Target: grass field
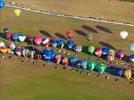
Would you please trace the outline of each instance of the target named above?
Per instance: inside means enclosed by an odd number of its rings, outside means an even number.
[[[119,78],[119,82],[114,80],[118,78],[111,75],[109,80],[105,80],[105,74],[98,77],[96,73],[94,72],[91,73],[91,78],[84,73],[80,74],[72,71],[68,69],[63,71],[60,64],[57,69],[54,68],[55,64],[51,63],[47,64],[48,68],[45,68],[41,65],[46,62],[38,61],[34,66],[32,61],[29,62],[23,58],[18,58],[14,56],[13,60],[7,58],[8,56],[4,58],[0,58],[0,62],[1,90],[0,88],[1,96],[0,94],[1,100],[77,100],[90,100],[88,99],[95,100],[133,100],[134,98],[133,94],[134,90],[134,84],[130,85],[128,81]],[[71,30],[75,33],[75,37],[72,39],[79,44],[85,45],[89,44],[93,44],[97,46],[103,46],[98,42],[102,41],[107,43],[117,49],[121,49],[125,50],[126,54],[132,53],[128,48],[129,43],[133,42],[134,34],[134,27],[123,26],[117,25],[108,24],[97,22],[79,20],[67,18],[62,18],[53,16],[45,15],[29,12],[22,11],[21,16],[17,18],[14,14],[13,9],[6,8],[0,11],[1,15],[2,15],[0,20],[1,24],[0,28],[1,32],[3,27],[9,27],[10,31],[17,32],[23,32],[27,34],[40,35],[44,36],[38,31],[45,31],[49,33],[55,38],[59,38],[53,33],[57,32],[61,32],[65,36],[66,30]],[[77,33],[79,30],[82,33],[93,33],[96,38],[96,41],[88,41],[84,36]],[[129,37],[125,40],[121,40],[118,33],[123,30],[127,30],[129,33]],[[97,25],[104,26],[100,29],[96,27]],[[20,61],[23,59],[25,62]]]
[[[110,19],[120,21],[122,21],[134,23],[134,17],[133,19],[134,13],[133,14],[134,8],[134,3],[128,2],[122,2],[118,0],[6,0],[9,1],[14,1],[21,2],[23,4],[28,6],[29,7],[34,8],[43,9],[47,11],[63,13],[68,14],[83,16],[93,16],[102,18],[106,19]]]

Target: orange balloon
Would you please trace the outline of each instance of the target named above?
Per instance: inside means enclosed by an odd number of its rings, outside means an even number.
[[[1,47],[3,48],[0,48],[0,52],[4,54],[8,53],[9,49],[10,48],[5,47]]]

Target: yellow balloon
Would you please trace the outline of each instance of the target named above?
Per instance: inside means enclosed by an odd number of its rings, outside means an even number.
[[[127,69],[127,70],[124,71],[124,76],[126,79],[130,79],[132,76],[132,71]]]
[[[20,16],[21,12],[21,10],[19,9],[15,9],[14,12],[16,16]]]

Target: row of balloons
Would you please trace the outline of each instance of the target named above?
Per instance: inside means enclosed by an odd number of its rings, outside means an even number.
[[[106,71],[112,68],[113,68],[117,71],[112,72],[112,69],[111,71],[113,74],[114,75],[120,76],[120,78],[123,74],[125,79],[131,79],[132,75],[132,71],[127,69],[121,68],[119,68],[115,66],[114,67],[103,63],[98,63],[94,61],[90,60],[82,59],[80,59],[74,56],[64,57],[63,55],[56,53],[54,49],[43,49],[43,51],[41,50],[36,49],[36,48],[31,46],[25,47],[18,46],[14,43],[6,44],[4,42],[0,42],[1,46],[0,47],[0,52],[4,54],[9,53],[14,55],[14,54],[18,56],[21,56],[27,58],[27,57],[33,59],[37,59],[37,60],[41,59],[48,62],[53,62],[57,64],[61,64],[65,65],[65,69],[68,65],[72,67],[86,70],[91,71],[95,70],[96,71],[100,73],[101,74],[105,72],[105,71],[108,72],[110,71]]]

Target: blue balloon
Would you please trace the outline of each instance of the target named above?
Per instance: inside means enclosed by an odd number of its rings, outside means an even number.
[[[129,55],[129,58],[133,64],[134,62],[134,54],[130,54],[132,55]]]
[[[58,45],[60,46],[65,44],[65,40],[64,39],[60,39],[59,41],[58,39]]]
[[[122,68],[118,68],[116,72],[117,77],[118,76],[122,76],[122,75],[124,71],[124,69]]]
[[[110,49],[106,47],[105,47],[103,48],[102,49],[102,53],[103,55],[107,55]]]
[[[71,49],[76,45],[74,41],[70,40],[68,41],[67,42],[67,48]]]
[[[4,0],[0,0],[0,9],[4,7],[5,5]]]
[[[53,49],[47,50],[49,49],[45,49],[45,51],[44,49],[42,53],[43,57],[43,60],[48,61],[53,61],[55,55],[55,51]]]
[[[82,68],[86,70],[87,68],[88,61],[86,60],[82,60]]]
[[[54,39],[51,39],[51,44],[53,47],[57,47],[58,45],[58,41]]]
[[[70,57],[69,59],[69,63],[73,68],[75,65],[75,64],[78,60],[78,58],[76,57]]]
[[[14,33],[12,36],[12,40],[15,41],[19,40],[18,39],[18,34]]]

